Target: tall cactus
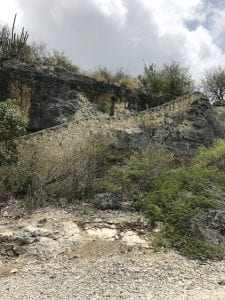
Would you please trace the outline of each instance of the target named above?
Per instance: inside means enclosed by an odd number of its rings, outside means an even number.
[[[27,44],[27,41],[29,36],[28,31],[25,31],[23,26],[21,33],[19,34],[15,33],[15,26],[17,14],[15,14],[11,31],[5,26],[1,28],[0,35],[0,58],[8,59],[12,58],[16,58],[21,59],[23,58],[24,51],[22,51],[26,48]]]

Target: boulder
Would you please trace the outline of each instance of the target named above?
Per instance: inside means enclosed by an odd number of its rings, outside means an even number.
[[[93,204],[95,208],[102,210],[115,210],[120,208],[121,206],[121,197],[118,195],[110,193],[98,193],[100,194],[96,194],[95,197]]]
[[[220,245],[224,247],[225,247],[225,211],[219,210],[210,210],[205,212],[201,212],[194,216],[191,220],[191,228],[195,231],[199,232],[204,239],[206,241],[210,243],[211,244]]]

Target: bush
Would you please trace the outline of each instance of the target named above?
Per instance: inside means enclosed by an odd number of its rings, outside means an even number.
[[[144,151],[135,153],[121,165],[116,165],[111,168],[108,173],[106,178],[97,183],[98,187],[101,187],[102,191],[111,192],[121,193],[130,200],[136,200],[142,197],[145,192],[149,191],[152,187],[153,182],[155,178],[159,176],[162,171],[168,168],[173,158],[171,154],[166,152],[165,150],[159,147],[157,149],[153,147]]]
[[[99,81],[108,82],[106,83],[112,82],[112,76],[113,76],[112,74],[106,67],[98,66],[96,70],[92,73],[90,73],[90,76],[95,79]]]
[[[225,192],[225,174],[213,166],[205,166],[199,162],[191,166],[178,167],[165,172],[155,179],[152,190],[144,196],[142,200],[138,203],[139,207],[143,210],[153,226],[157,222],[163,222],[164,228],[155,239],[166,241],[167,244],[180,250],[182,254],[202,258],[207,258],[220,257],[224,250],[216,245],[207,244],[203,237],[190,226],[190,219],[199,212],[206,211],[210,209],[225,209],[225,205],[223,200]],[[202,154],[196,159],[199,160]]]
[[[16,15],[15,16],[14,21],[11,29],[6,24],[0,28],[0,58],[11,59],[15,58],[28,64],[40,65],[57,66],[65,68],[70,71],[76,73],[80,73],[80,68],[76,65],[62,52],[55,50],[50,54],[46,49],[46,44],[42,43],[37,43],[29,44],[27,43],[29,35],[27,31],[25,32],[23,28],[20,34],[15,33],[15,29]]]
[[[80,67],[76,65],[62,52],[55,50],[54,49],[52,53],[48,53],[46,44],[42,43],[34,43],[26,46],[26,49],[24,49],[24,53],[23,58],[22,60],[28,64],[33,64],[37,66],[46,65],[44,66],[62,67],[72,72],[77,74],[80,73]]]
[[[164,64],[162,68],[158,69],[156,67],[154,64],[144,66],[144,74],[139,77],[140,82],[143,87],[150,88],[153,93],[158,94],[167,94],[171,95],[175,97],[182,96],[193,91],[194,83],[188,71],[188,68],[181,67],[178,62],[173,61],[168,64]]]
[[[135,78],[134,78],[129,75],[121,68],[121,69],[116,72],[112,77],[112,82],[119,85],[120,86],[133,90],[139,88],[139,81]]]
[[[32,209],[52,203],[57,204],[57,199],[64,198],[68,201],[73,201],[92,196],[92,183],[99,173],[106,154],[107,156],[108,146],[105,141],[91,139],[82,142],[78,145],[71,146],[71,149],[56,149],[49,152],[48,141],[40,143],[35,142],[22,145],[18,150],[18,161],[14,164],[1,169],[1,190],[6,194],[24,199],[27,208]]]
[[[165,80],[163,78],[161,70],[157,70],[155,65],[154,64],[148,65],[145,64],[144,67],[144,74],[139,76],[139,80],[142,86],[145,87],[150,88],[153,94],[158,94],[164,93]]]
[[[124,71],[121,69],[114,73],[113,73],[110,71],[105,67],[103,67],[99,66],[94,72],[89,74],[92,78],[94,78],[99,81],[116,84],[123,87],[133,90],[133,89],[137,89],[139,86],[139,82],[137,79],[133,78]]]
[[[64,53],[65,52],[60,52],[56,50],[53,50],[53,53],[47,57],[44,58],[43,64],[47,65],[52,66],[62,67],[74,73],[78,73],[80,72],[80,68],[71,61]]]
[[[225,210],[225,174],[224,170],[225,144],[225,140],[217,140],[211,149],[202,147],[196,157],[191,160],[186,161],[178,160],[164,150],[159,148],[152,148],[141,152],[135,153],[120,164],[111,167],[104,179],[97,180],[96,187],[96,192],[108,192],[117,194],[121,194],[124,198],[134,202],[134,206],[144,212],[153,228],[159,222],[163,223],[162,230],[154,235],[154,239],[155,245],[160,246],[173,247],[179,250],[182,254],[203,259],[214,258],[222,258],[225,252],[223,248],[219,245],[207,242],[197,229],[192,226],[191,220],[199,213],[203,213],[213,209]]]
[[[16,106],[14,106],[8,99],[8,101],[0,103],[0,165],[6,165],[16,161],[17,157],[17,143],[14,138],[24,134],[26,130],[27,120],[22,114]]]
[[[204,147],[200,147],[198,156],[196,158],[196,162],[204,166],[214,166],[221,170],[221,171],[225,171],[225,140],[221,139],[217,139],[216,141],[215,139],[213,146],[209,148]]]

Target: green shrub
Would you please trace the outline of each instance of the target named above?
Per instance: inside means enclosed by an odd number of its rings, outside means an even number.
[[[155,65],[154,64],[148,65],[145,64],[144,66],[144,70],[143,75],[141,75],[139,76],[139,80],[142,86],[145,87],[150,88],[153,93],[155,94],[159,94],[164,93],[165,85],[165,80],[162,75],[162,71],[161,70],[157,70]]]
[[[212,250],[214,249],[216,257],[219,247],[215,250],[213,245],[208,245],[201,236],[190,227],[190,219],[200,211],[205,211],[209,209],[216,209],[220,208],[225,209],[223,198],[225,194],[225,174],[214,167],[207,167],[197,164],[190,167],[179,167],[165,172],[155,179],[153,189],[145,195],[138,205],[141,207],[153,226],[158,221],[164,223],[164,230],[159,234],[160,238],[164,238],[172,246],[178,249],[186,255],[197,256],[201,258],[211,258]],[[215,194],[215,190],[221,192]]]
[[[70,71],[76,73],[80,73],[80,68],[76,65],[62,52],[55,50],[51,53],[48,52],[46,48],[46,44],[42,43],[34,43],[30,44],[27,42],[29,35],[27,31],[25,32],[23,28],[20,34],[15,33],[15,29],[16,15],[15,16],[14,21],[11,29],[6,25],[0,27],[0,58],[9,59],[15,58],[28,64],[41,65],[56,66],[65,68]]]
[[[146,87],[151,89],[154,94],[167,94],[176,97],[184,95],[184,94],[192,92],[194,87],[194,83],[189,73],[187,68],[182,67],[178,62],[173,61],[168,64],[164,64],[162,68],[157,69],[154,64],[144,66],[144,74],[139,76],[139,80],[142,86]]]
[[[51,53],[50,54],[47,50],[46,44],[42,43],[34,43],[30,45],[26,45],[26,49],[25,47],[24,52],[23,58],[22,60],[28,64],[33,64],[39,66],[43,65],[48,66],[58,67],[62,67],[72,72],[77,74],[80,73],[80,67],[76,65],[62,52],[55,50]]]
[[[53,66],[62,67],[74,73],[78,73],[80,72],[80,68],[71,61],[64,53],[65,52],[60,52],[56,50],[53,50],[53,53],[48,56],[44,58],[43,63],[45,65]]]
[[[105,178],[97,181],[97,192],[105,191],[115,193],[121,193],[123,197],[130,200],[134,200],[135,207],[143,211],[153,228],[159,222],[163,224],[161,231],[154,234],[154,238],[155,245],[160,246],[173,247],[179,250],[182,254],[203,259],[214,258],[222,258],[224,254],[224,249],[218,245],[210,244],[204,240],[203,236],[191,224],[191,219],[199,213],[205,212],[211,209],[225,209],[225,173],[218,161],[224,160],[225,146],[225,140],[217,140],[212,148],[207,149],[202,147],[199,151],[198,155],[191,160],[179,160],[162,149],[154,147],[144,151],[135,153],[121,163],[110,168]]]
[[[22,114],[17,107],[13,105],[10,101],[0,102],[0,165],[4,165],[9,164],[16,161],[17,157],[17,143],[15,139],[17,137],[24,134],[26,131],[27,120]]]
[[[222,170],[223,172],[225,169],[225,140],[221,139],[216,139],[212,147],[208,148],[204,147],[200,147],[199,152],[196,158],[196,162],[200,164],[205,166],[210,165],[215,166]]]
[[[106,178],[98,183],[98,187],[101,187],[103,191],[115,192],[119,192],[124,194],[129,200],[136,200],[140,198],[143,194],[151,189],[154,179],[159,176],[162,171],[168,168],[173,158],[171,154],[166,152],[163,148],[158,147],[158,148],[153,147],[148,149],[141,152],[137,152],[129,158],[121,165],[116,165],[111,168],[108,173]]]

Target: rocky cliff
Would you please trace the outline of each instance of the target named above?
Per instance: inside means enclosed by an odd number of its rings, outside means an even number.
[[[200,145],[210,146],[215,138],[225,137],[225,106],[221,105],[212,106],[206,96],[198,92],[176,99],[172,101],[166,97],[158,99],[153,97],[148,91],[138,90],[134,91],[115,85],[97,81],[88,77],[77,75],[61,68],[51,68],[30,66],[12,60],[1,62],[0,67],[0,100],[13,99],[30,118],[29,129],[38,133],[29,135],[24,139],[48,139],[52,146],[58,145],[67,147],[73,141],[78,141],[89,135],[103,135],[110,139],[113,145],[120,149],[142,149],[154,145],[163,145],[168,149],[178,154],[185,155],[193,154]]]
[[[143,149],[153,145],[163,145],[169,150],[179,155],[193,155],[200,145],[210,146],[215,138],[225,138],[225,107],[216,107],[212,106],[206,96],[197,92],[142,112],[135,112],[125,115],[119,115],[111,117],[106,115],[101,115],[81,118],[66,122],[60,125],[31,134],[22,138],[27,142],[35,140],[39,141],[44,140],[48,142],[48,147],[54,147],[67,148],[74,143],[78,144],[84,139],[89,136],[103,136],[111,141],[111,144],[118,149]]]
[[[164,103],[172,98],[167,96],[161,97],[153,97],[149,91],[145,90],[132,90],[112,84],[104,82],[100,82],[86,76],[77,75],[62,68],[56,67],[38,67],[32,66],[13,60],[0,61],[0,102],[9,99],[13,99],[30,118],[29,129],[35,131],[51,127],[73,119],[78,111],[82,111],[84,116],[89,116],[98,111],[103,112],[111,116],[133,110],[140,111]]]

